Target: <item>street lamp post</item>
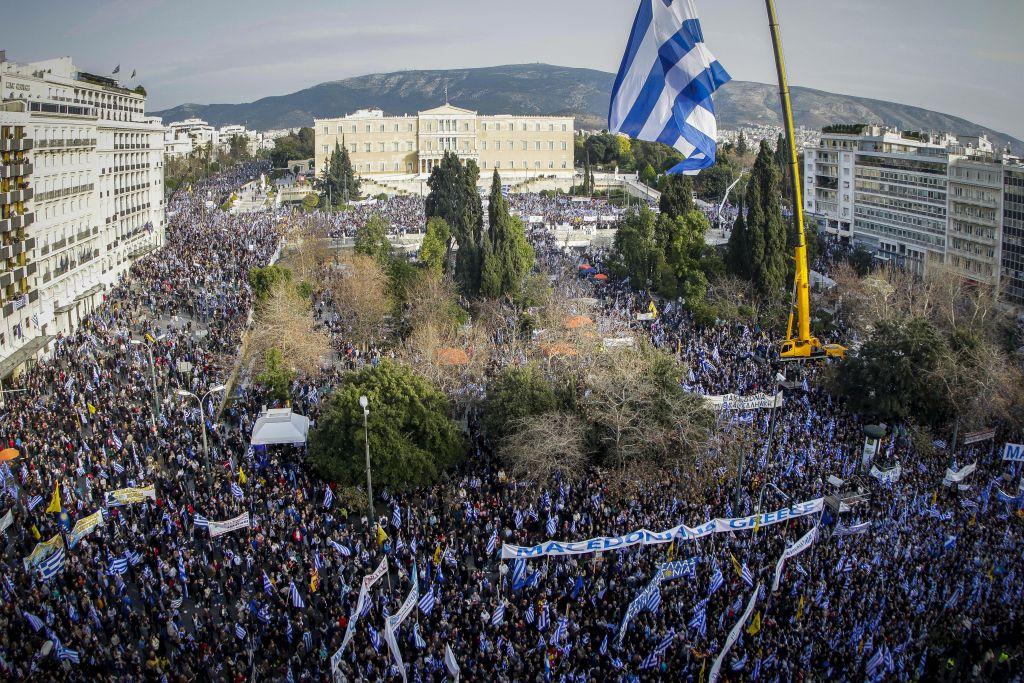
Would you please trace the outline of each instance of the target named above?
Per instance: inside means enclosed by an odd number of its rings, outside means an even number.
[[[375,518],[373,503],[373,496],[370,453],[368,439],[368,419],[369,413],[367,397],[364,395],[359,397],[359,403],[363,410],[364,426],[364,435],[368,497],[369,516],[368,519],[372,524]]]
[[[197,401],[201,413],[200,417],[206,474],[209,491],[211,496],[213,495],[213,481],[208,441],[205,423],[205,416],[203,413],[203,400],[207,398],[212,394],[225,390],[225,385],[221,384],[213,387],[206,392],[201,398],[194,393],[184,389],[177,389],[175,393],[180,397],[185,398],[191,397]]]
[[[160,413],[159,395],[159,391],[156,379],[154,358],[151,345],[143,340],[133,339],[129,342],[135,346],[145,346],[147,353],[149,362],[152,388],[154,397],[154,410],[151,416],[151,423],[154,428],[156,425],[156,420]],[[163,339],[163,334],[155,338],[158,341]]]

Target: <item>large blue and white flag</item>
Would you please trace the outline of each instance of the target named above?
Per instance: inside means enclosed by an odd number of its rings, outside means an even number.
[[[667,172],[671,174],[694,174],[713,165],[716,157],[717,122],[711,95],[731,78],[705,45],[700,23],[692,0],[642,0],[613,89],[609,114],[609,130],[642,140],[667,144],[681,152],[685,159]]]

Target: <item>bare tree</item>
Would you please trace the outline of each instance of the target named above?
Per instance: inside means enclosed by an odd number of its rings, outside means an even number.
[[[373,257],[357,254],[347,254],[340,260],[339,267],[332,271],[327,285],[330,292],[334,308],[353,342],[368,344],[380,342],[386,339],[390,330],[392,306],[388,293],[388,276],[383,267]]]
[[[285,361],[289,366],[300,372],[312,373],[321,368],[330,352],[330,336],[316,326],[311,311],[310,302],[299,295],[293,283],[281,282],[272,290],[266,302],[261,307],[250,337],[249,354],[261,362],[269,348],[276,348],[280,350]]]
[[[587,459],[585,451],[585,424],[579,416],[571,413],[551,412],[524,420],[515,425],[512,434],[502,442],[499,452],[515,477],[532,479],[542,483],[549,481],[557,476],[572,481],[578,479],[586,471]]]

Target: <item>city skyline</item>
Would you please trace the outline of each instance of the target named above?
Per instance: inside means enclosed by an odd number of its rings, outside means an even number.
[[[18,9],[21,31],[5,38],[10,60],[33,61],[69,54],[85,69],[107,74],[119,63],[126,82],[133,69],[150,94],[150,110],[160,110],[186,103],[237,103],[294,92],[322,82],[360,75],[414,69],[464,68],[535,62],[616,71],[635,10],[636,2],[567,0],[556,5],[529,0],[518,3],[516,16],[541,18],[508,36],[507,6],[480,7],[461,0],[449,0],[444,9],[398,0],[385,6],[313,1],[302,14],[264,0],[248,3],[244,13],[225,3],[107,0],[87,8],[61,0],[48,0]],[[792,84],[917,106],[959,116],[1024,139],[1024,99],[1008,87],[1024,64],[1024,51],[1012,46],[1014,29],[1024,23],[1024,7],[1012,0],[991,0],[983,13],[951,0],[910,0],[894,7],[879,0],[825,7],[809,0],[784,0],[780,12]],[[774,69],[762,2],[715,3],[697,1],[707,41],[735,79],[774,83]],[[55,30],[51,20],[73,6],[73,18]]]

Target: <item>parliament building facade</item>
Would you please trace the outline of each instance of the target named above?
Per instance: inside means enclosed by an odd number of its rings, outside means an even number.
[[[361,110],[345,117],[315,120],[315,161],[317,175],[322,174],[325,164],[338,144],[347,148],[356,173],[360,175],[427,176],[448,150],[454,152],[464,161],[471,159],[477,163],[484,177],[496,169],[504,176],[572,176],[574,119],[570,117],[514,115],[480,115],[476,112],[446,104],[414,115],[387,116],[379,109]]]

